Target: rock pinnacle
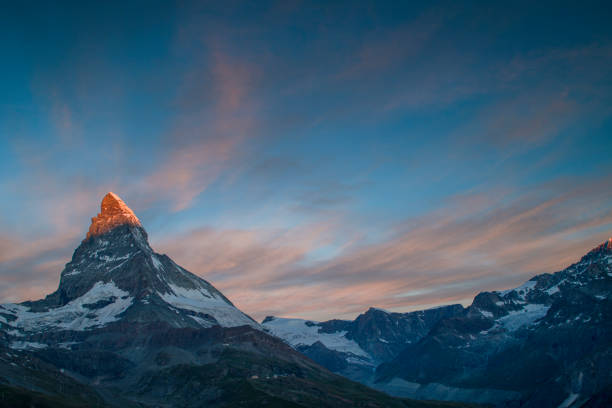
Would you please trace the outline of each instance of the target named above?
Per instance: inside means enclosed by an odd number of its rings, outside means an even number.
[[[108,192],[104,197],[101,203],[101,211],[97,216],[92,218],[92,222],[86,237],[88,239],[93,236],[101,235],[120,225],[128,224],[135,226],[142,226],[139,220],[131,209],[125,204],[121,198],[112,192]]]

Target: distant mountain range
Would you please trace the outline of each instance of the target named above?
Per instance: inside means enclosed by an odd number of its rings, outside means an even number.
[[[399,354],[408,344],[416,342],[426,335],[437,322],[443,318],[458,316],[464,312],[462,305],[451,305],[427,310],[408,313],[393,313],[373,307],[352,321],[342,320],[334,320],[319,322],[297,319],[280,318],[269,316],[261,323],[265,330],[274,335],[283,339],[294,348],[330,370],[352,379],[367,383],[372,381],[375,368],[381,363],[389,361]]]
[[[597,407],[612,406],[612,244],[612,238],[592,250],[578,262],[557,273],[538,275],[516,289],[479,293],[468,308],[456,305],[408,313],[392,313],[372,308],[353,321],[335,320],[324,322],[268,317],[262,322],[264,328],[330,370],[395,395],[421,399],[455,400],[511,407]]]
[[[117,195],[110,193],[103,198],[100,214],[93,218],[88,234],[62,272],[58,290],[41,300],[0,306],[0,406],[11,407],[285,407],[429,407],[448,406],[441,403],[415,401],[392,397],[332,373],[290,347],[280,339],[265,332],[260,324],[238,309],[220,292],[209,283],[174,263],[169,257],[155,253],[149,245],[147,235],[137,217]]]

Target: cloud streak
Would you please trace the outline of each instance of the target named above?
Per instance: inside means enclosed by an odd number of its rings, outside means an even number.
[[[256,130],[255,114],[256,107],[251,96],[254,67],[249,64],[226,53],[221,45],[211,40],[200,42],[196,34],[196,39],[181,45],[189,51],[200,53],[202,61],[196,63],[196,69],[186,72],[177,103],[187,113],[179,115],[170,133],[164,137],[168,150],[161,158],[161,163],[153,173],[144,179],[142,189],[146,195],[151,195],[158,199],[170,199],[173,211],[181,211],[192,205],[193,201],[229,167],[238,154],[239,146],[253,136]]]
[[[560,270],[612,234],[611,185],[608,179],[569,189],[566,183],[543,185],[523,196],[513,199],[513,193],[488,195],[476,194],[457,197],[443,208],[415,219],[409,219],[397,226],[391,238],[375,244],[352,243],[338,256],[318,262],[305,262],[308,253],[320,249],[330,242],[330,227],[321,225],[270,234],[264,231],[197,230],[158,244],[159,248],[195,272],[215,283],[241,307],[259,318],[270,313],[315,318],[329,317],[329,310],[335,310],[334,316],[351,317],[372,305],[398,310],[407,310],[450,302],[468,301],[480,290],[502,289],[518,284],[536,274]]]

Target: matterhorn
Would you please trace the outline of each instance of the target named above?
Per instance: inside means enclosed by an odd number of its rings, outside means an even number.
[[[155,252],[149,244],[147,234],[140,220],[118,195],[109,192],[102,200],[100,213],[94,217],[86,235],[61,273],[58,289],[42,300],[0,305],[0,406],[43,406],[64,407],[87,406],[131,407],[312,406],[355,406],[357,401],[371,407],[404,406],[400,401],[331,373],[294,350],[281,340],[265,332],[259,324],[232,304],[223,294],[208,282],[178,265],[167,256]]]
[[[109,192],[102,201],[101,211],[92,221],[87,235],[62,273],[58,290],[41,301],[26,303],[27,307],[13,307],[16,318],[12,325],[17,330],[28,332],[60,328],[75,330],[98,327],[120,320],[128,322],[164,322],[173,327],[211,327],[217,325],[228,327],[248,325],[258,328],[257,323],[239,310],[224,296],[209,283],[174,263],[169,257],[155,253],[149,245],[147,235],[139,220],[128,206],[115,193]]]

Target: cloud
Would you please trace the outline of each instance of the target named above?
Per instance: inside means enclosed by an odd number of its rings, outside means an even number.
[[[335,230],[333,222],[329,221],[300,226],[290,229],[266,229],[248,230],[199,228],[155,243],[155,247],[173,257],[189,269],[216,282],[223,283],[226,288],[242,289],[265,284],[283,276],[308,256],[311,251],[329,244],[333,238]]]
[[[25,240],[7,236],[0,237],[0,302],[12,302],[37,299],[52,292],[58,287],[59,275],[64,266],[70,259],[70,255],[75,245],[79,241],[71,234]]]
[[[406,220],[395,227],[389,239],[373,244],[345,237],[350,242],[339,255],[319,261],[309,261],[308,254],[323,249],[337,238],[334,233],[347,219],[281,231],[200,229],[164,240],[157,246],[189,269],[212,282],[240,307],[258,318],[271,314],[310,318],[351,317],[373,305],[403,311],[452,302],[468,302],[481,290],[502,289],[516,285],[536,274],[560,270],[612,234],[611,185],[610,180],[600,179],[584,185],[567,181],[541,185],[517,197],[516,191],[465,194],[453,198],[444,207],[419,217]]]
[[[498,63],[492,68],[496,73],[493,77],[497,83],[488,87],[488,93],[497,94],[495,99],[484,107],[473,117],[469,128],[462,132],[479,135],[480,139],[502,147],[506,149],[517,144],[523,149],[549,141],[574,124],[590,116],[590,121],[597,121],[610,114],[609,109],[601,109],[606,106],[605,100],[610,97],[601,91],[609,87],[605,78],[609,76],[612,70],[601,68],[612,66],[612,49],[608,46],[603,46],[594,43],[585,46],[533,51],[517,55],[508,61]]]
[[[168,147],[160,157],[161,162],[150,176],[145,178],[139,187],[143,194],[157,200],[169,200],[174,211],[181,211],[191,206],[195,198],[203,192],[229,168],[239,152],[239,147],[256,133],[255,115],[257,107],[251,96],[254,66],[228,54],[221,45],[211,40],[186,47],[204,54],[200,61],[196,61],[196,68],[186,73],[177,103],[184,112],[178,115],[171,131],[164,138],[163,143]]]
[[[366,33],[356,49],[346,58],[347,64],[337,74],[337,79],[344,80],[363,79],[369,77],[377,77],[385,72],[397,68],[399,64],[402,68],[410,67],[410,62],[417,60],[419,56],[430,43],[435,35],[447,20],[455,13],[449,9],[442,10],[434,7],[425,11],[409,22],[404,22],[394,27],[389,28],[379,27]]]

